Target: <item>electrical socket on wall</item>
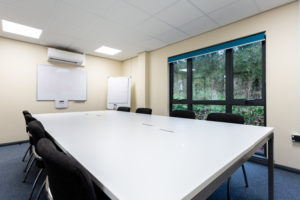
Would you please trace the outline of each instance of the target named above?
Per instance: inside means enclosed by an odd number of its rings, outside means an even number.
[[[300,134],[298,133],[292,133],[291,138],[293,142],[300,142]]]

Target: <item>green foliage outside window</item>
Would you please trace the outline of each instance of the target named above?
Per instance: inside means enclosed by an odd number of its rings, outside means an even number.
[[[180,60],[173,63],[173,99],[186,99],[187,97],[187,65],[186,60]]]
[[[186,104],[173,104],[172,106],[172,110],[188,110],[188,105]]]
[[[240,115],[244,116],[245,122],[246,124],[253,125],[264,126],[264,107],[262,106],[233,106],[232,109],[232,113],[236,114],[240,114]]]
[[[233,58],[234,64],[233,62],[234,80],[234,99],[262,99],[262,50],[261,41],[256,43],[250,44],[238,47],[234,47],[233,52]]]
[[[193,100],[225,100],[225,82],[226,84],[225,75],[225,51],[224,50],[216,52],[203,55],[193,58],[192,62],[193,66],[192,70],[193,76],[192,75],[193,80],[192,84],[193,92]]]
[[[210,113],[215,113],[213,112],[220,113],[225,113],[226,111],[226,107],[223,105],[193,105],[193,110],[194,110],[196,114],[196,118],[201,120],[206,119],[207,115]]]

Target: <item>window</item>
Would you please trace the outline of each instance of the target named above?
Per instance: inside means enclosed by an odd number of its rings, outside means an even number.
[[[247,124],[257,125],[262,126],[266,126],[266,117],[265,56],[265,33],[258,34],[232,41],[169,58],[170,72],[170,112],[174,110],[194,110],[198,119],[205,119],[209,113],[215,112],[234,113],[243,115]],[[266,155],[266,150],[264,146],[257,153],[261,155]]]

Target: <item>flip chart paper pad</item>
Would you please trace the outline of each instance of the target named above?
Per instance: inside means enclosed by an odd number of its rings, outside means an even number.
[[[111,108],[111,106],[115,105],[115,104],[119,106],[121,105],[124,106],[130,106],[131,85],[131,81],[130,77],[109,77],[108,80],[108,94],[107,98],[108,108],[112,109]]]
[[[83,101],[87,99],[87,94],[86,90],[87,84],[86,74],[86,70],[75,67],[63,67],[44,65],[38,65],[37,84],[37,100],[52,100],[63,99]]]

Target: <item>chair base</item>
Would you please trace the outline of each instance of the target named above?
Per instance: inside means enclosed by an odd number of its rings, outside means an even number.
[[[229,177],[227,181],[227,200],[230,200],[231,199],[230,188],[231,177]],[[245,183],[245,187],[248,188],[248,183],[246,171],[243,163],[242,165],[242,169]]]
[[[26,157],[29,152],[33,152],[31,151],[32,145],[30,144],[23,157],[22,160],[24,162]]]
[[[37,160],[34,158],[30,164],[28,168],[24,177],[23,183],[27,181],[26,180],[30,171],[31,167],[32,169],[33,163]]]
[[[40,191],[39,189],[38,195],[36,199],[37,200],[39,200],[43,190],[45,188],[46,180],[47,180],[46,178],[41,186]]]
[[[32,158],[33,158],[33,153],[31,153],[29,158],[24,169],[24,172],[26,172],[28,167],[30,163]]]
[[[39,180],[41,176],[45,169],[40,169],[36,178],[33,184],[31,192],[29,199],[30,200],[32,200],[32,198],[35,188],[36,187]]]

